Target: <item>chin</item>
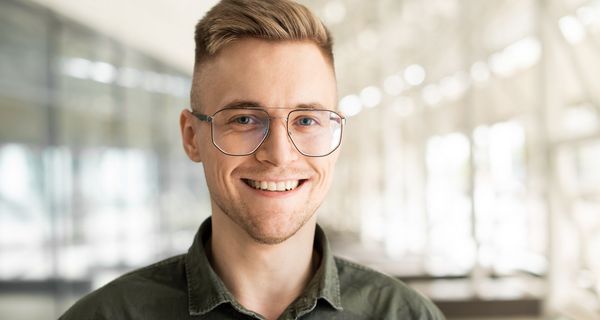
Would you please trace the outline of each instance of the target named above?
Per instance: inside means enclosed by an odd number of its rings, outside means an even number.
[[[259,220],[249,221],[247,220],[240,225],[252,239],[261,244],[279,244],[293,237],[297,232],[303,228],[310,219],[310,215],[306,216],[301,219],[298,213],[293,213],[291,217],[287,216],[280,216],[276,217],[273,215]]]
[[[309,202],[294,208],[290,203],[278,205],[272,205],[267,209],[264,202],[260,203],[236,202],[218,201],[222,199],[213,199],[215,205],[219,207],[224,214],[240,229],[256,242],[263,244],[279,244],[291,238],[309,222],[316,212],[316,207]]]
[[[258,243],[266,245],[276,245],[284,242],[293,236],[293,234],[283,236],[283,235],[256,235],[249,234],[252,239]]]

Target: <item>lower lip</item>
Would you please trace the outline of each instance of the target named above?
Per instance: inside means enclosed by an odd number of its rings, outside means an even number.
[[[243,184],[248,188],[253,191],[257,194],[265,197],[274,198],[282,198],[291,196],[295,194],[307,184],[309,180],[304,180],[303,182],[298,185],[295,189],[287,191],[269,191],[265,190],[257,189],[248,185],[246,182],[242,181],[242,185]]]

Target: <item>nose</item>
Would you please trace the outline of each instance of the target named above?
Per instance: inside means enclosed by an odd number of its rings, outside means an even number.
[[[275,118],[271,120],[269,133],[265,140],[255,153],[256,159],[259,161],[269,163],[274,166],[283,166],[296,160],[297,160],[300,155],[291,141],[287,131],[286,119]]]

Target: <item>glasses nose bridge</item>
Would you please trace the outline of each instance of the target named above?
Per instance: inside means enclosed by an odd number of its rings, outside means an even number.
[[[267,118],[268,122],[267,131],[265,137],[257,147],[256,150],[257,150],[263,147],[265,143],[270,143],[273,141],[266,141],[270,139],[273,139],[272,134],[272,127],[276,120],[281,120],[281,124],[284,130],[285,138],[288,144],[290,144],[295,151],[299,151],[296,146],[291,136],[289,131],[288,124],[289,114],[284,116],[276,116],[268,115]]]
[[[273,116],[269,115],[269,122],[270,120],[269,126],[271,126],[275,119],[276,120],[281,120],[282,123],[286,129],[287,132],[288,128],[288,121],[289,115],[285,116]]]
[[[267,118],[268,121],[267,126],[267,130],[266,135],[262,142],[261,141],[261,146],[271,135],[273,126],[276,121],[277,120],[281,120],[281,123],[283,126],[287,137],[289,141],[291,138],[289,134],[288,123],[289,115],[283,116],[276,116],[268,115]]]

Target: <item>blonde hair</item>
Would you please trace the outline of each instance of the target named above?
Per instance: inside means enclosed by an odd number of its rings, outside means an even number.
[[[307,7],[290,0],[222,0],[217,4],[197,23],[195,31],[195,53],[194,78],[191,97],[193,106],[198,92],[196,75],[202,64],[217,54],[225,46],[233,41],[245,38],[254,38],[272,41],[313,41],[320,49],[333,67],[334,62],[332,38],[328,30],[320,20]]]

